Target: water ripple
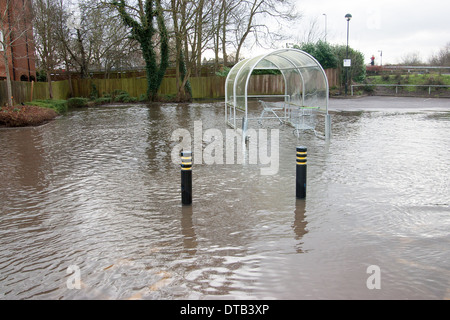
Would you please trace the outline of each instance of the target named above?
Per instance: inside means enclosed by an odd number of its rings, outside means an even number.
[[[330,144],[311,135],[294,136],[290,128],[280,126],[280,154],[279,173],[274,176],[261,176],[259,165],[194,165],[194,204],[190,207],[180,206],[180,168],[171,162],[171,134],[175,129],[184,128],[193,133],[193,121],[202,120],[203,128],[219,128],[224,134],[223,104],[210,104],[110,107],[73,112],[43,127],[32,129],[0,130],[0,201],[1,205],[0,226],[0,299],[179,299],[376,298],[445,298],[448,293],[449,202],[448,198],[450,145],[448,112],[334,112],[333,117],[333,138]],[[308,145],[308,192],[306,201],[295,201],[295,145]],[[383,292],[377,294],[365,289],[367,265],[378,264],[384,273]],[[66,268],[72,265],[80,267],[82,281],[80,290],[69,290],[66,281],[71,280]]]

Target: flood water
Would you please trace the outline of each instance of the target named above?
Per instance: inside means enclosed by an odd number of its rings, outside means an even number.
[[[450,169],[450,100],[417,100],[406,109],[389,99],[373,100],[331,100],[333,137],[329,143],[310,134],[294,135],[292,128],[272,122],[264,123],[262,129],[279,129],[279,167],[276,175],[261,175],[261,164],[193,164],[193,206],[181,206],[179,165],[172,162],[171,153],[178,143],[171,140],[174,130],[183,128],[194,134],[194,121],[201,121],[203,130],[215,128],[225,132],[223,103],[108,106],[73,111],[51,123],[37,128],[0,129],[0,299],[450,299]],[[308,146],[307,200],[295,200],[295,148],[299,145]],[[369,289],[367,283],[372,274],[367,271],[370,266],[379,266],[379,289]],[[79,269],[80,288],[70,288],[73,266]]]

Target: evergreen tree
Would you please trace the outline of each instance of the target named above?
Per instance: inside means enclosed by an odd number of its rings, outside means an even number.
[[[324,69],[333,68],[337,68],[340,76],[340,85],[345,86],[345,80],[346,70],[343,66],[343,60],[346,59],[346,45],[331,45],[323,41],[319,41],[315,43],[305,43],[293,46],[310,54],[321,64]],[[349,48],[349,57],[352,61],[352,65],[349,69],[349,81],[353,81],[360,82],[364,81],[366,74],[366,67],[364,61],[364,55],[355,49]]]
[[[112,3],[117,9],[125,25],[131,28],[132,37],[139,42],[142,50],[144,60],[146,64],[147,86],[147,95],[150,101],[155,101],[157,97],[157,93],[162,81],[168,66],[169,55],[168,38],[168,32],[166,27],[160,0],[139,0],[139,5],[142,9],[139,16],[139,21],[131,16],[126,9],[127,6],[124,0],[114,0]],[[158,65],[155,49],[155,36],[157,31],[159,32],[160,52],[161,57]],[[155,29],[155,18],[158,31]]]

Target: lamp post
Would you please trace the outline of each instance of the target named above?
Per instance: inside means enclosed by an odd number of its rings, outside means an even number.
[[[327,41],[327,14],[324,13],[323,16],[325,16],[325,44]]]
[[[349,23],[352,17],[352,15],[347,13],[345,17],[347,21],[347,40],[346,57],[348,63],[349,47]],[[345,88],[345,94],[347,97],[348,89],[348,70],[350,66],[347,65],[346,67],[346,71]]]

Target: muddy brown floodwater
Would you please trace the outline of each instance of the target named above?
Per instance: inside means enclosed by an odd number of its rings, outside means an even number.
[[[331,100],[333,135],[330,143],[307,133],[297,137],[289,127],[267,122],[263,127],[279,129],[279,169],[275,175],[262,176],[259,164],[193,164],[193,205],[188,207],[181,206],[179,166],[171,161],[171,152],[178,143],[171,139],[173,131],[182,128],[193,133],[195,121],[201,121],[203,130],[214,128],[225,132],[223,103],[195,103],[188,105],[145,105],[109,106],[73,111],[51,123],[37,128],[0,129],[0,299],[450,299],[450,191],[450,101],[442,99],[363,98],[350,100]],[[295,147],[299,145],[308,146],[308,183],[306,200],[295,200]],[[378,267],[378,288],[369,288],[372,280],[371,266]]]

